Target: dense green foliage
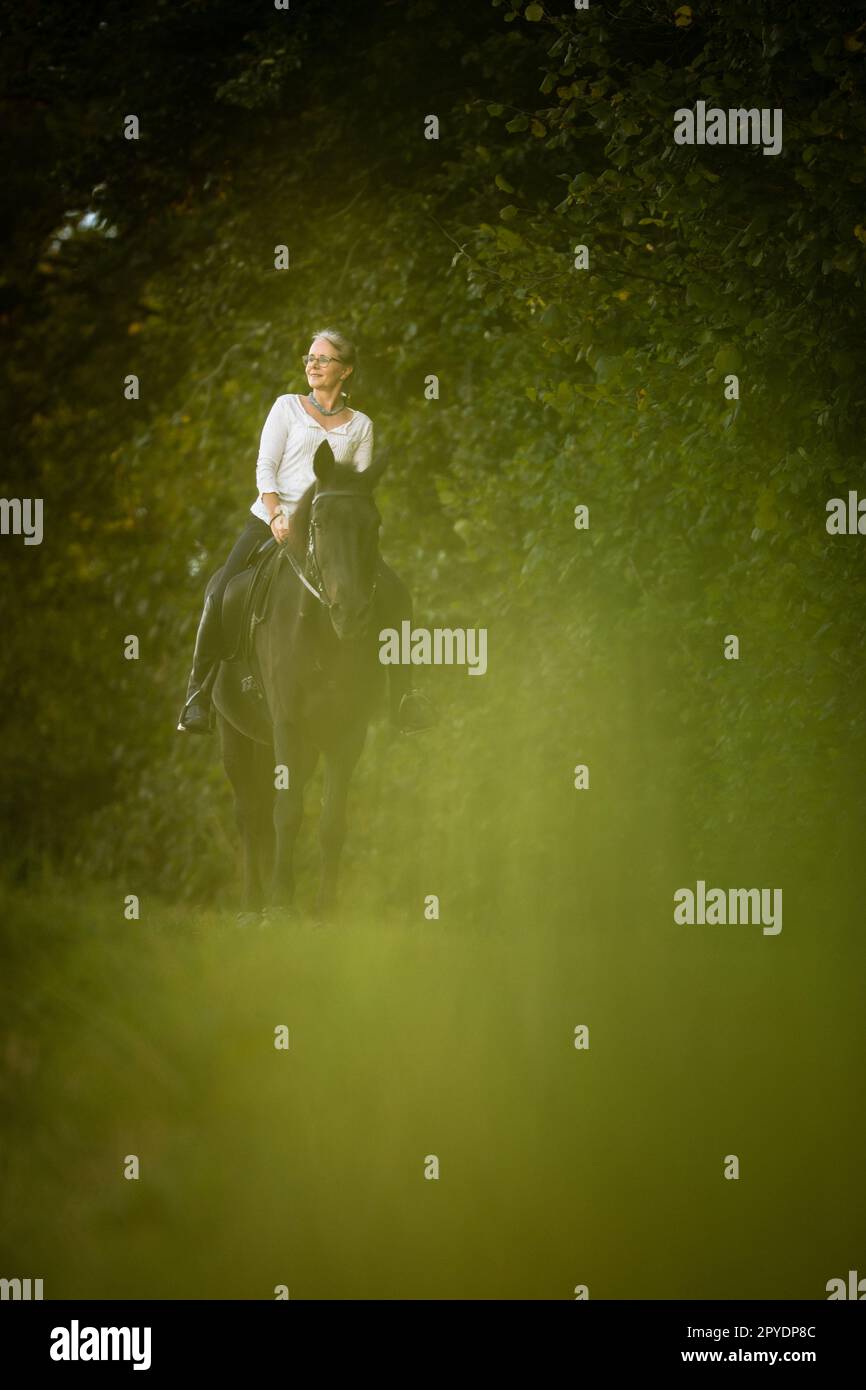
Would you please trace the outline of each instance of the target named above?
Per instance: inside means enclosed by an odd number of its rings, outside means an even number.
[[[4,611],[2,753],[3,835],[23,864],[70,854],[81,870],[198,895],[229,880],[230,803],[212,748],[180,746],[173,734],[205,577],[221,560],[251,501],[258,432],[275,394],[303,386],[299,360],[313,330],[331,321],[359,339],[364,361],[354,397],[396,459],[382,494],[386,552],[414,589],[421,618],[490,627],[493,656],[486,683],[430,673],[445,721],[427,746],[431,823],[464,813],[494,861],[524,830],[496,815],[522,742],[520,791],[543,796],[606,739],[635,751],[625,782],[651,778],[663,796],[692,798],[690,819],[704,837],[744,816],[743,839],[809,831],[829,795],[856,796],[844,781],[864,747],[861,540],[826,535],[824,502],[858,485],[863,386],[864,162],[863,41],[854,5],[715,3],[687,8],[646,0],[582,11],[412,3],[243,6],[228,0],[147,6],[50,4],[7,17],[3,221],[11,249],[0,293],[5,362],[6,494],[45,498],[46,540],[37,549],[3,538]],[[752,148],[675,147],[672,110],[697,100],[784,109],[784,151],[773,159]],[[417,755],[402,749],[362,775],[379,811],[355,831],[371,855],[416,777]],[[721,660],[725,633],[740,634],[741,662]],[[128,632],[141,638],[140,662],[121,658]],[[722,378],[739,374],[741,400],[724,400]],[[141,140],[122,139],[126,114],[139,115]],[[141,400],[124,400],[125,374],[140,376]],[[590,506],[590,530],[574,530],[573,507]],[[274,245],[285,242],[292,268],[273,269]],[[574,270],[575,245],[589,247],[589,270]],[[439,116],[439,140],[423,138],[428,114]],[[424,399],[429,374],[440,378],[440,399]]]

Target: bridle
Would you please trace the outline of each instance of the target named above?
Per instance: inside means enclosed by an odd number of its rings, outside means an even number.
[[[316,502],[323,498],[347,497],[368,502],[375,508],[374,499],[369,494],[351,490],[326,489],[315,494],[312,499],[305,564],[302,568],[295,556],[285,543],[280,546],[279,554],[288,560],[292,569],[296,576],[308,591],[329,612],[334,605],[328,598],[316,553],[314,534],[312,523],[313,508]],[[377,570],[369,600],[371,604],[376,591],[378,575]],[[305,569],[310,573],[312,580],[308,579]]]

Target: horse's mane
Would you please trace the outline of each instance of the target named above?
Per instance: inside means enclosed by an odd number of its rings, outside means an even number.
[[[305,551],[310,521],[311,502],[317,485],[314,481],[303,494],[295,510],[289,520],[288,533],[288,543],[291,549],[298,555],[302,555]]]

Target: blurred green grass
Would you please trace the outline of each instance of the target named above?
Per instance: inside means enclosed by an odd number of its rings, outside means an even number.
[[[270,1298],[283,1282],[294,1299],[570,1298],[579,1282],[596,1298],[823,1297],[826,1280],[855,1266],[862,1251],[863,1114],[854,1107],[864,1029],[847,907],[828,882],[785,882],[787,918],[779,938],[764,938],[757,927],[679,929],[672,925],[670,864],[630,879],[615,846],[593,846],[592,879],[618,885],[583,908],[565,881],[547,876],[531,915],[519,894],[485,928],[444,907],[441,921],[369,912],[352,895],[337,926],[240,930],[229,912],[180,908],[148,897],[139,922],[124,921],[122,892],[48,878],[27,890],[5,886],[0,903],[5,936],[2,1203],[2,1270],[45,1279],[46,1298]],[[740,1155],[740,1182],[722,1180],[722,1159]],[[124,1156],[140,1157],[140,1181],[122,1178]],[[424,1155],[437,1154],[440,1181],[423,1179]],[[590,1027],[589,1051],[571,1045],[578,1022]],[[290,1027],[290,1051],[272,1046],[277,1024]]]

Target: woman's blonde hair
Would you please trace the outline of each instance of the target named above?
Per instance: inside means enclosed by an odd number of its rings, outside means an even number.
[[[351,386],[356,383],[358,372],[357,351],[353,342],[340,332],[331,328],[327,328],[313,332],[311,343],[320,338],[325,338],[336,348],[345,365],[353,366],[353,370],[349,379]],[[349,389],[343,389],[342,394],[347,400],[351,393]]]

